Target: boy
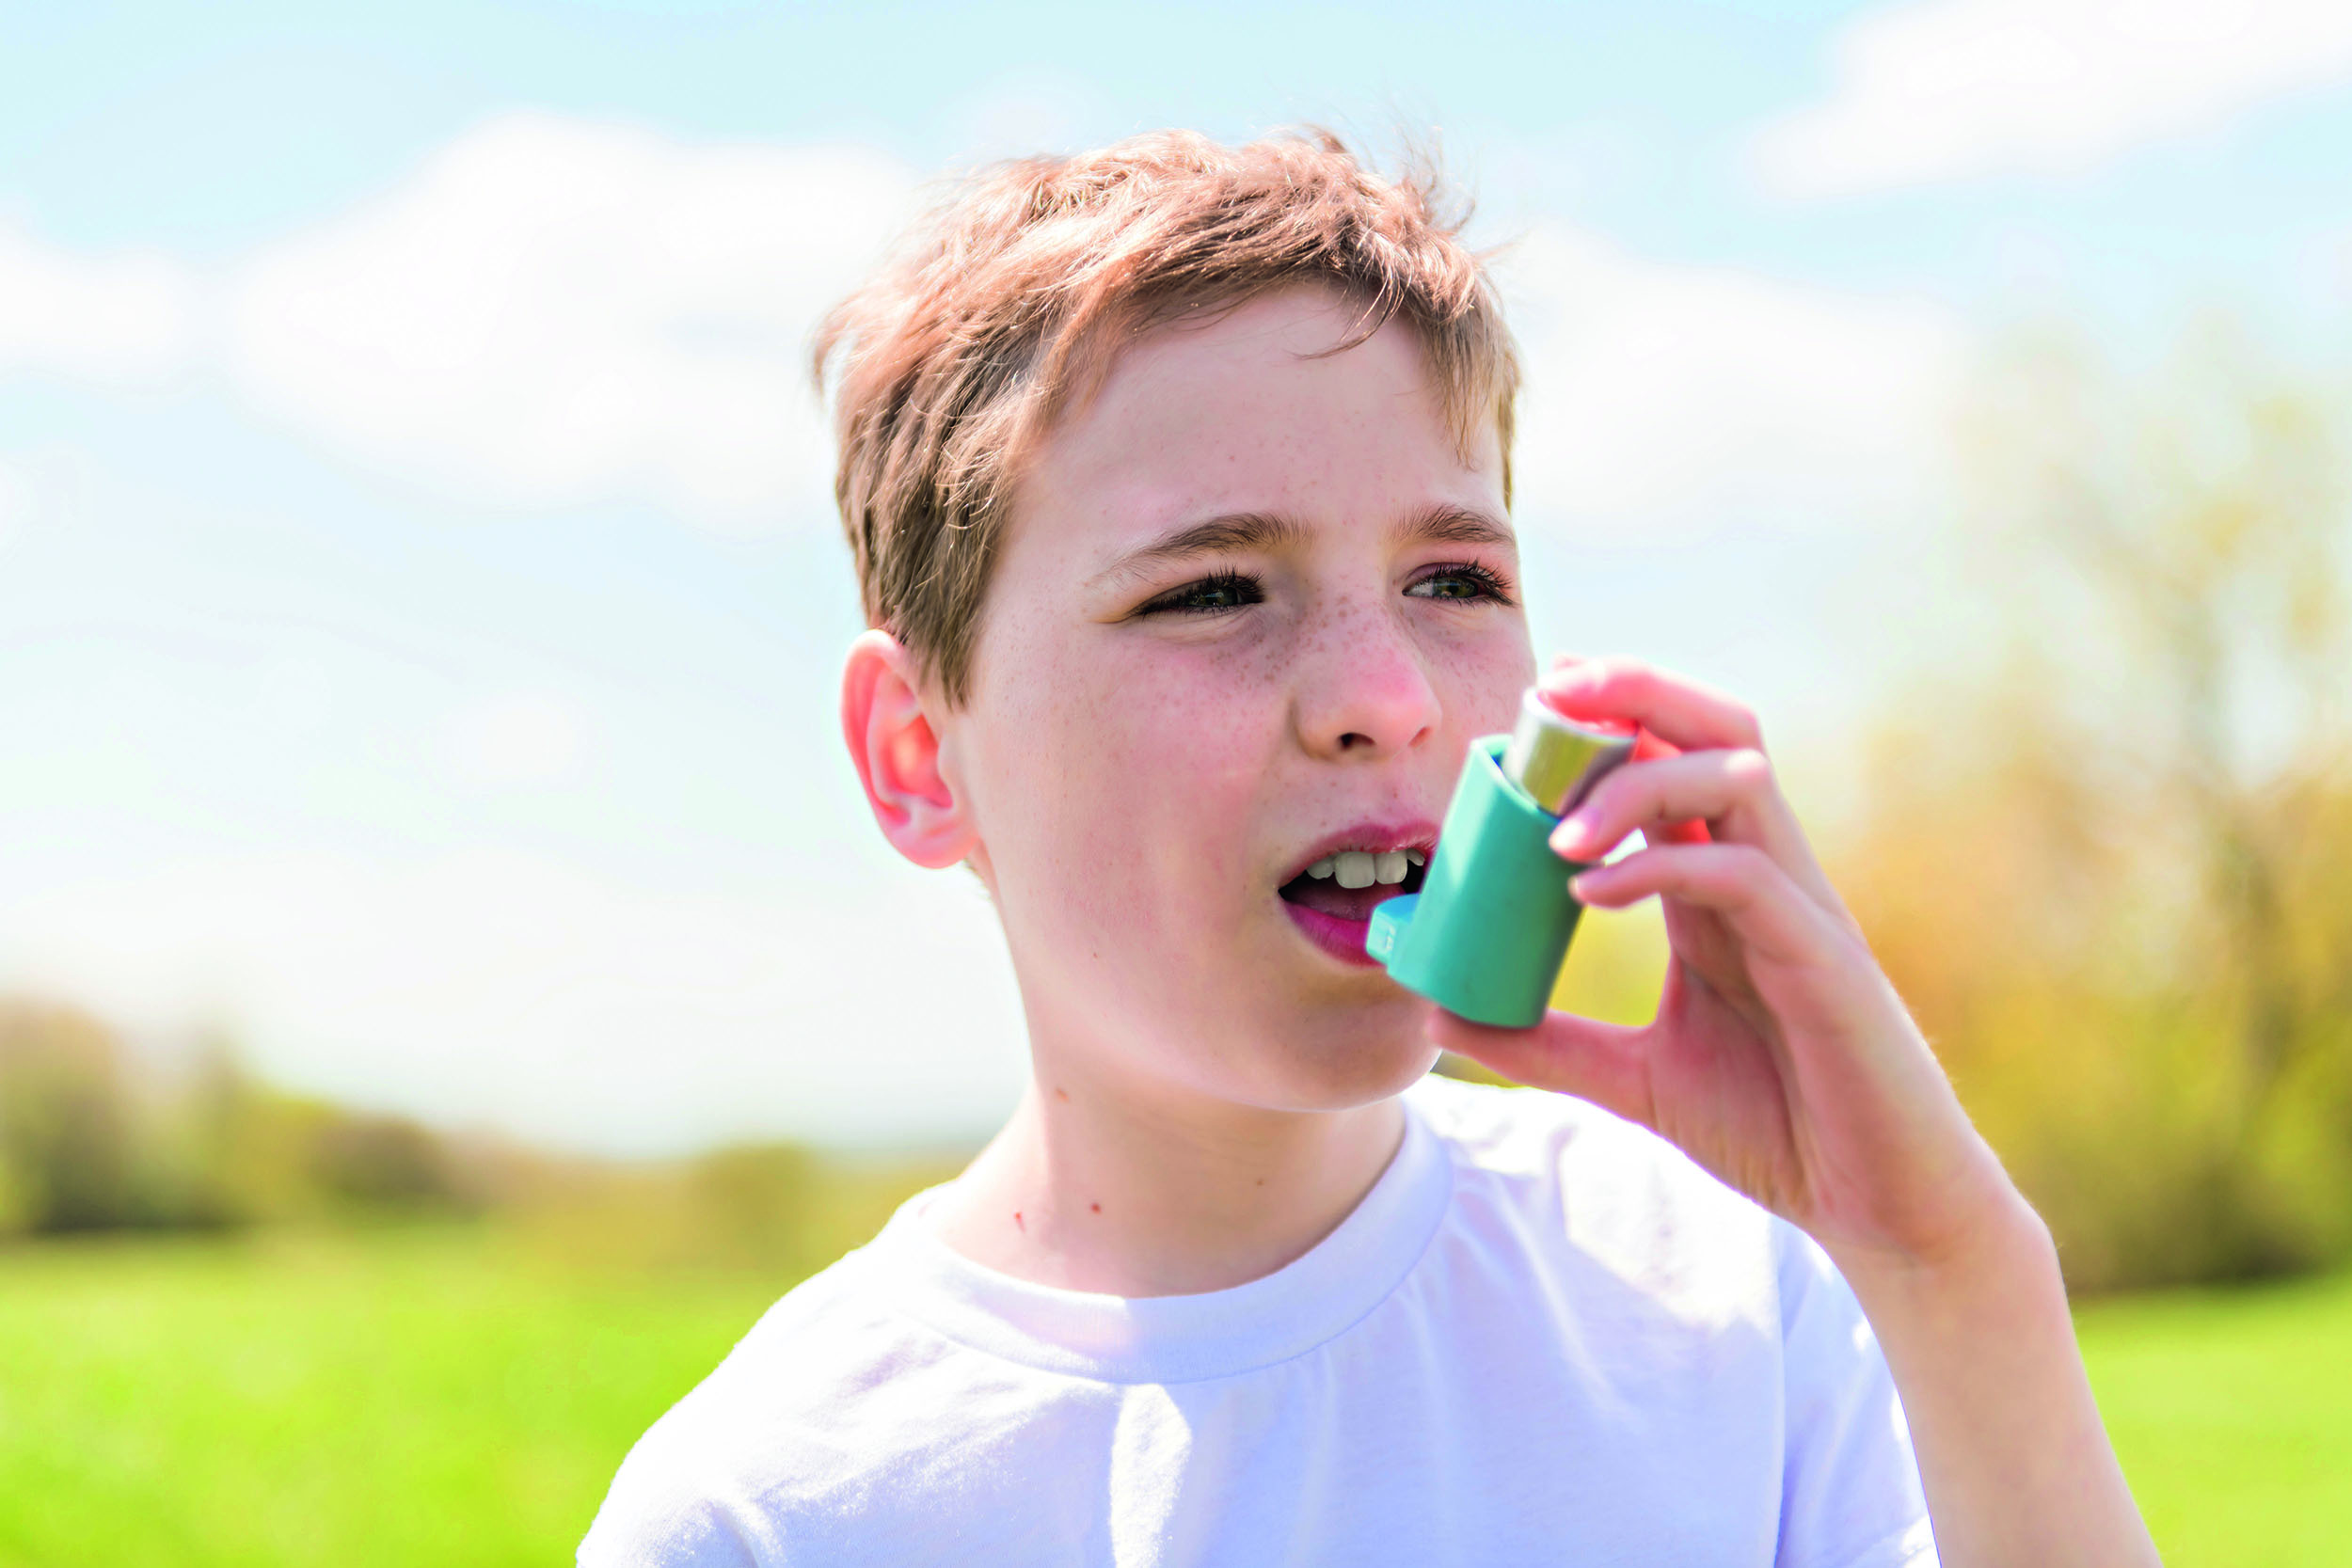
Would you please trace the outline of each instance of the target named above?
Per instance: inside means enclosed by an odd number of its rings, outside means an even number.
[[[1024,998],[1035,1080],[1009,1123],[958,1180],[911,1200],[876,1241],[792,1291],[630,1454],[580,1554],[582,1563],[1564,1563],[1824,1564],[2153,1562],[2081,1371],[2049,1237],[1977,1135],[1806,847],[1740,707],[1714,692],[1625,661],[1561,660],[1541,688],[1564,713],[1641,725],[1645,746],[1560,828],[1563,861],[1592,863],[1639,829],[1651,846],[1575,880],[1590,905],[1664,899],[1674,957],[1655,1023],[1623,1030],[1555,1013],[1531,1031],[1488,1030],[1432,1011],[1365,957],[1370,910],[1416,883],[1469,740],[1508,727],[1534,677],[1507,503],[1516,361],[1488,285],[1423,183],[1378,180],[1328,138],[1227,148],[1172,133],[983,175],[936,214],[923,248],[837,310],[819,341],[839,408],[840,499],[871,626],[847,661],[843,728],[881,831],[914,862],[977,872],[998,910]],[[1488,1090],[1426,1076],[1440,1044],[1538,1088]]]

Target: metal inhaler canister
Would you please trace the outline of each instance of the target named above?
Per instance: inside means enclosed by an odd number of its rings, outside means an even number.
[[[1518,721],[1501,761],[1502,773],[1556,819],[1579,806],[1597,782],[1630,755],[1632,736],[1586,725],[1566,719],[1544,702],[1533,687],[1523,694]]]
[[[1501,1027],[1528,1027],[1542,1019],[1581,910],[1566,887],[1577,867],[1562,861],[1548,845],[1561,815],[1578,805],[1599,779],[1631,754],[1631,736],[1579,725],[1557,715],[1530,689],[1514,734],[1473,740],[1419,894],[1391,898],[1375,908],[1365,946],[1397,982],[1464,1018]]]

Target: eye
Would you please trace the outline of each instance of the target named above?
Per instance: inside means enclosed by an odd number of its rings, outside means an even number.
[[[1263,602],[1264,594],[1257,578],[1232,571],[1221,571],[1158,595],[1133,612],[1139,616],[1166,613],[1188,614],[1216,614]]]
[[[1516,602],[1508,586],[1499,575],[1475,562],[1435,565],[1405,589],[1406,595],[1458,602],[1489,601],[1508,606]]]

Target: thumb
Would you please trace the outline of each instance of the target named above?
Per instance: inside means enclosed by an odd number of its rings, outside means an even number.
[[[1480,1024],[1441,1009],[1435,1012],[1429,1033],[1435,1044],[1477,1061],[1514,1083],[1575,1095],[1630,1121],[1655,1128],[1645,1043],[1645,1029],[1599,1022],[1558,1010],[1549,1011],[1533,1028],[1510,1029]]]

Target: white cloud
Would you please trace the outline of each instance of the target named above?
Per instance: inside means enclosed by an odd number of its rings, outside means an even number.
[[[242,275],[229,314],[233,368],[251,396],[272,414],[342,452],[469,495],[530,504],[566,504],[637,493],[716,527],[759,527],[790,502],[827,494],[830,445],[804,379],[805,341],[819,310],[858,279],[906,214],[913,182],[903,165],[866,149],[683,145],[643,131],[526,114],[494,120],[447,146],[405,182],[345,216],[268,248]]]
[[[107,386],[148,384],[167,377],[183,366],[190,349],[194,287],[184,270],[165,257],[143,253],[93,257],[51,247],[0,225],[0,376],[18,370],[46,372]]]
[[[2352,79],[2352,7],[2342,0],[1915,0],[1867,14],[1842,31],[1835,44],[1836,82],[1831,97],[1762,130],[1750,149],[1767,186],[1793,197],[1836,197],[1987,174],[2070,172],[2087,168],[2137,143],[2213,127],[2248,107],[2289,92]]]
[[[138,877],[63,882],[0,900],[0,944],[7,984],[93,1000],[142,1035],[183,1036],[192,1019],[216,1019],[278,1083],[446,1121],[486,1123],[541,1142],[615,1152],[675,1150],[729,1137],[789,1135],[831,1141],[980,1136],[1010,1107],[1025,1069],[1016,997],[993,917],[962,878],[882,873],[837,902],[810,887],[789,901],[642,891],[509,850],[478,850],[400,862],[308,851],[173,862]]]
[[[1563,227],[1535,230],[1505,262],[1504,283],[1531,371],[1519,428],[1518,470],[1522,510],[1632,528],[1646,536],[1766,525],[1807,531],[1872,528],[1924,513],[1941,470],[1950,402],[1966,356],[1966,334],[1946,309],[1920,300],[1859,294],[1781,281],[1733,269],[1654,263]]]

